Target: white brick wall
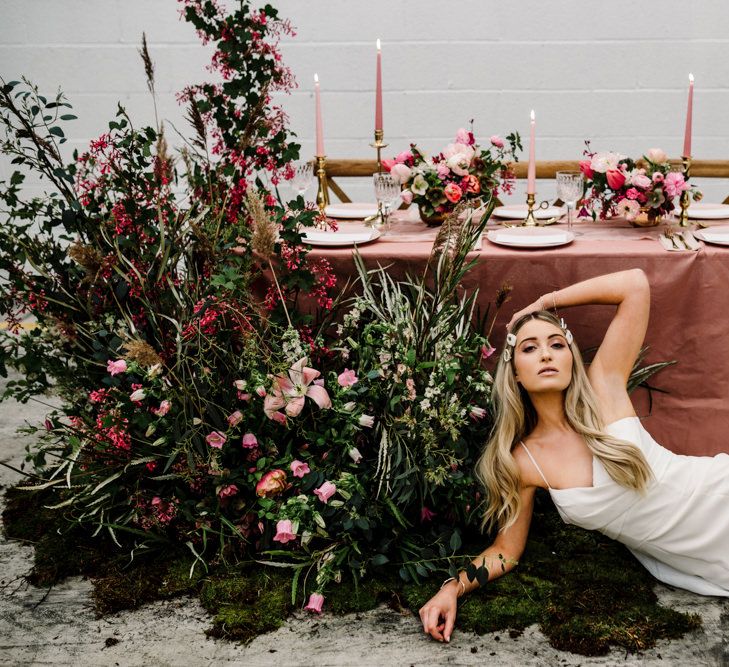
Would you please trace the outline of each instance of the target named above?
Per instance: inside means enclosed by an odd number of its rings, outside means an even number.
[[[425,150],[435,150],[451,139],[455,130],[473,118],[479,137],[516,130],[527,133],[529,109],[538,111],[538,159],[580,157],[584,138],[592,138],[594,147],[638,155],[648,147],[659,146],[675,157],[681,150],[688,71],[695,73],[694,154],[700,158],[729,158],[729,4],[724,0],[668,0],[638,3],[628,0],[600,3],[581,0],[523,0],[519,2],[407,0],[271,0],[298,28],[298,36],[284,44],[284,55],[299,80],[299,89],[282,100],[307,157],[313,152],[313,72],[321,76],[327,153],[335,157],[369,157],[373,122],[374,40],[383,39],[384,116],[386,137],[394,154],[416,139]],[[153,122],[153,112],[137,50],[144,30],[155,62],[160,114],[182,130],[186,128],[173,94],[187,83],[209,78],[204,69],[211,51],[200,46],[191,26],[179,20],[176,0],[1,0],[0,5],[0,73],[8,80],[25,74],[50,93],[60,84],[80,118],[67,126],[68,148],[84,147],[89,139],[101,133],[121,100],[139,125]],[[707,200],[723,199],[729,192],[729,181],[704,181]],[[369,184],[353,188],[357,198],[371,199]],[[541,183],[539,197],[552,196],[552,183]],[[9,175],[8,162],[0,160],[0,178]]]

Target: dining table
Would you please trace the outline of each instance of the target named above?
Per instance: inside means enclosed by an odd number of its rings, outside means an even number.
[[[469,255],[476,261],[461,283],[466,291],[478,290],[477,305],[482,314],[503,286],[510,288],[509,298],[496,315],[489,342],[500,352],[505,338],[505,328],[513,313],[549,292],[595,276],[638,267],[646,273],[651,287],[651,310],[645,342],[647,349],[643,364],[673,361],[647,381],[651,388],[639,387],[632,394],[635,411],[658,443],[679,454],[708,456],[729,452],[729,246],[698,242],[698,250],[667,251],[665,238],[660,241],[668,226],[676,230],[676,221],[649,227],[633,227],[622,217],[605,220],[579,219],[572,224],[573,240],[562,244],[544,247],[516,247],[490,242],[488,234],[514,222],[490,217],[481,241]],[[325,257],[341,284],[357,275],[352,253],[358,252],[367,268],[385,267],[396,280],[422,275],[440,228],[425,226],[415,209],[393,212],[388,230],[371,242],[352,245],[313,246],[310,258]],[[557,310],[567,323],[582,351],[597,348],[616,310],[616,306],[588,305]],[[369,229],[362,220],[337,220],[338,234],[350,234]],[[703,223],[729,232],[729,217]],[[542,229],[566,230],[567,226],[562,219]],[[486,361],[493,370],[498,354]],[[690,229],[696,229],[698,221],[691,221]]]

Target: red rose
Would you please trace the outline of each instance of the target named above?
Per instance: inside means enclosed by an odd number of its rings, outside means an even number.
[[[625,175],[621,171],[617,170],[607,170],[606,175],[607,181],[610,188],[615,191],[619,190],[624,184],[626,179]]]
[[[452,203],[457,203],[461,198],[463,194],[462,190],[456,183],[451,183],[446,186],[444,190],[444,194],[448,200]]]
[[[592,179],[594,173],[591,167],[591,160],[583,160],[585,161],[580,161],[579,166],[581,172],[582,172],[586,179]]]

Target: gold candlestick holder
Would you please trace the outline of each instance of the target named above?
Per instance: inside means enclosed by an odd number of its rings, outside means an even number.
[[[526,201],[528,208],[527,214],[525,218],[522,222],[522,226],[532,227],[533,226],[538,226],[538,222],[534,216],[534,207],[536,199],[534,194],[527,194],[527,198]]]
[[[328,185],[326,171],[326,156],[316,156],[318,188],[317,192],[316,201],[319,209],[322,215],[325,215],[325,207],[329,204]]]
[[[374,131],[374,143],[370,144],[370,146],[376,149],[377,155],[377,169],[378,173],[382,173],[382,168],[381,153],[382,149],[387,147],[389,145],[383,142],[384,136],[384,131],[381,129]]]
[[[683,227],[688,227],[690,223],[688,215],[689,201],[689,192],[686,190],[681,193],[680,198],[680,204],[681,212],[679,218],[679,225]],[[684,181],[688,183],[690,177],[691,157],[689,156],[682,156],[682,165]]]

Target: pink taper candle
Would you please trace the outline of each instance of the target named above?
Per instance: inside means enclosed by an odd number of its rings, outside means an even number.
[[[375,119],[375,130],[383,130],[383,124],[382,93],[381,51],[381,44],[380,39],[377,39],[376,46],[377,46],[376,65],[376,96]]]
[[[325,156],[323,136],[323,129],[321,109],[320,91],[320,87],[318,75],[314,74],[315,86],[315,95],[316,117],[316,155],[321,157]]]
[[[685,131],[683,151],[682,155],[686,157],[691,157],[692,128],[692,116],[693,100],[694,78],[692,74],[689,74],[689,85]]]
[[[530,117],[531,118],[530,125],[530,140],[529,153],[528,174],[527,194],[535,194],[535,178],[536,174],[535,155],[535,113],[532,109]]]

